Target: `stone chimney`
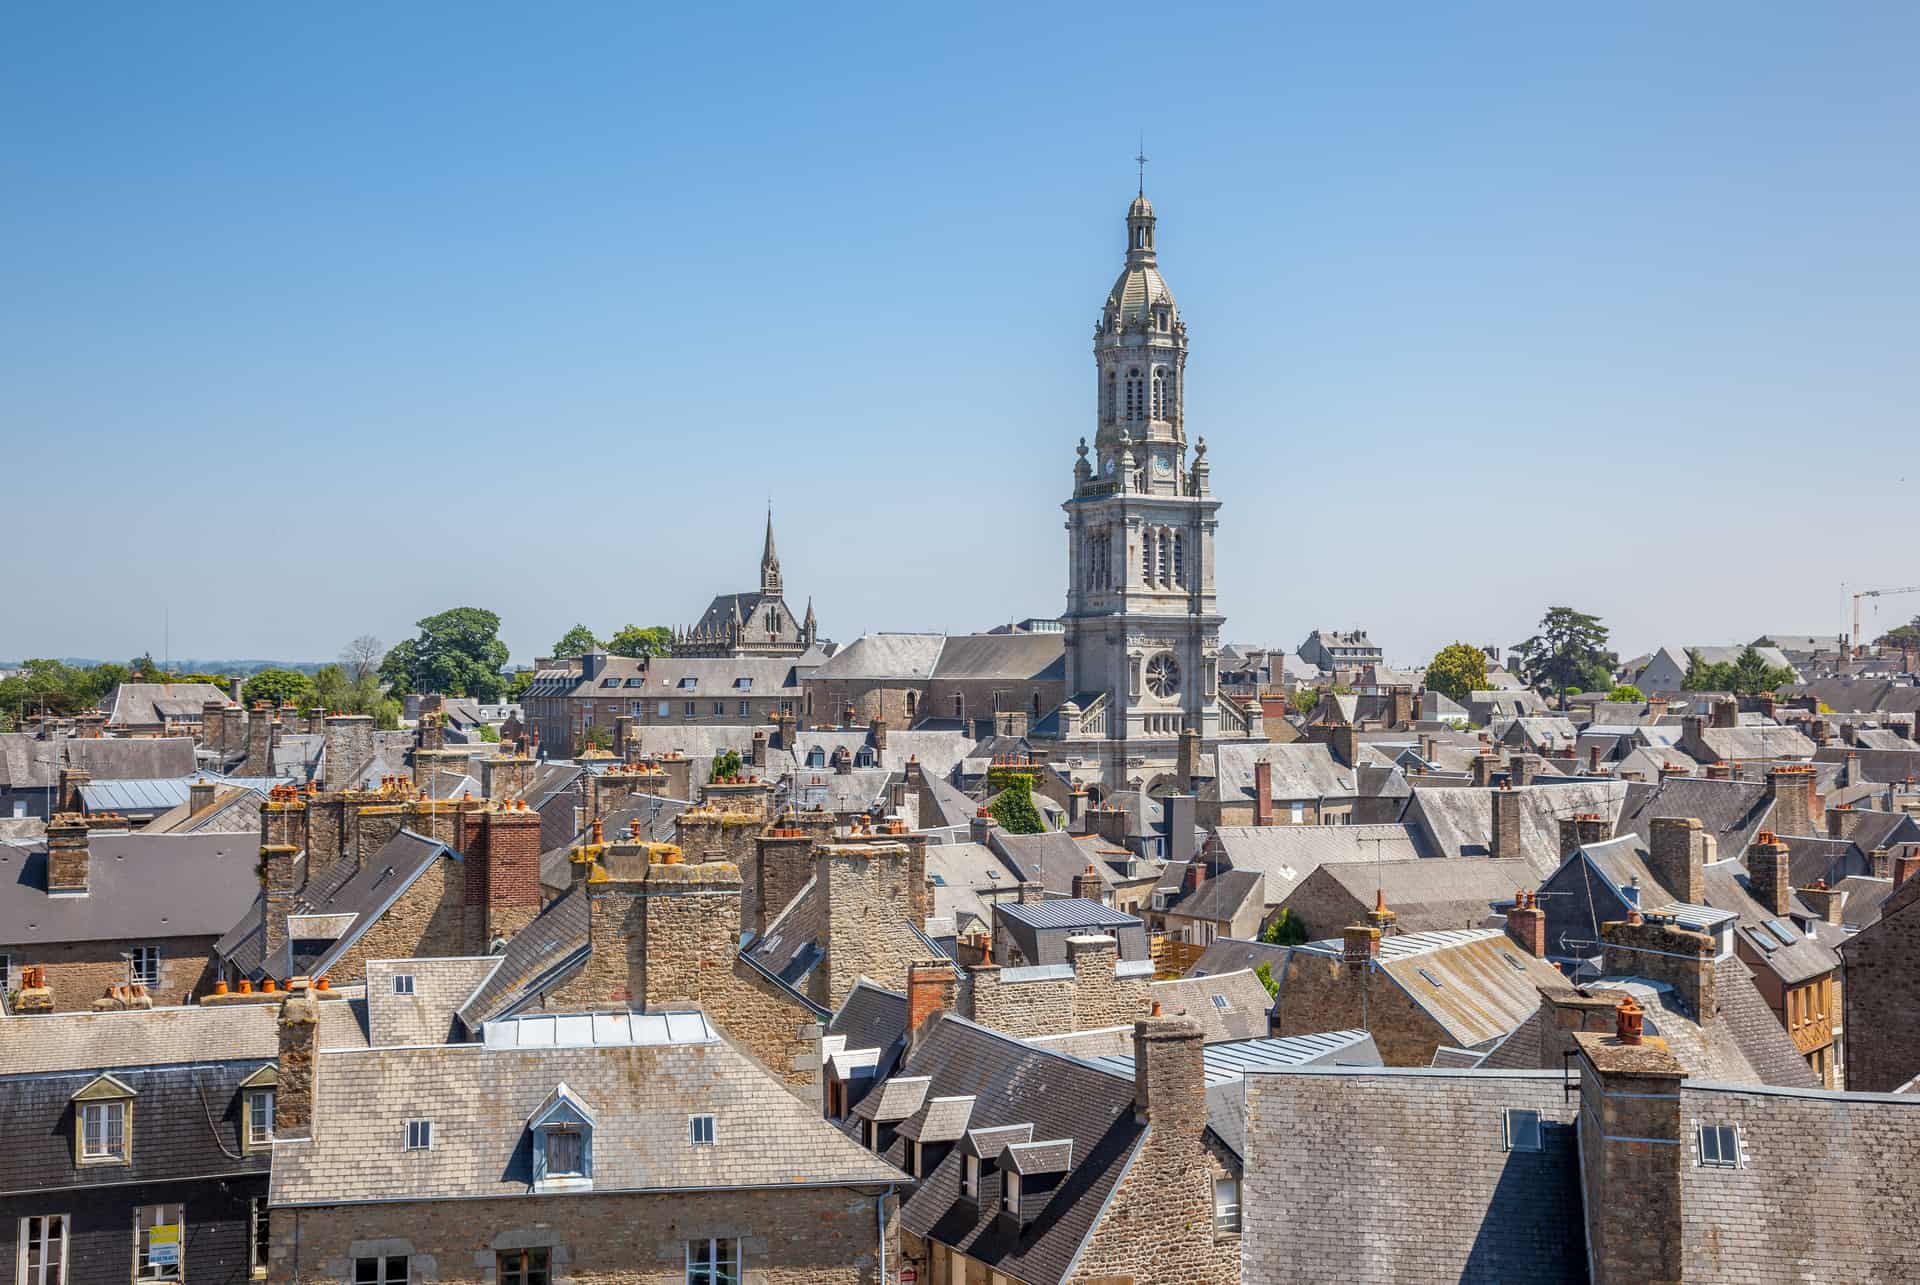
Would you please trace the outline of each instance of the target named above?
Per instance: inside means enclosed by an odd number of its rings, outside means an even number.
[[[834,750],[830,758],[830,763],[833,773],[840,775],[850,775],[853,770],[853,756],[851,752],[844,744]]]
[[[1275,824],[1273,802],[1272,763],[1265,759],[1257,759],[1254,764],[1253,794],[1254,798],[1254,826],[1271,826]]]
[[[59,812],[46,825],[47,863],[47,891],[49,895],[81,896],[87,894],[89,883],[89,829],[84,816],[76,812]]]
[[[217,787],[213,781],[196,780],[189,783],[189,798],[188,802],[190,813],[197,813],[212,805],[215,799]]]
[[[1705,774],[1707,779],[1720,780],[1732,780],[1732,765],[1725,762],[1714,762],[1706,765]],[[1665,775],[1663,771],[1663,780]]]
[[[323,736],[323,752],[325,757],[321,788],[332,790],[352,788],[374,756],[373,720],[369,715],[334,715],[327,718]]]
[[[1702,904],[1704,897],[1705,844],[1700,821],[1696,818],[1656,817],[1651,820],[1647,866],[1672,899],[1692,905]]]
[[[469,822],[468,851],[464,855],[463,921],[467,955],[492,954],[495,943],[508,940],[532,922],[542,907],[540,876],[541,816],[521,802],[493,807]]]
[[[754,838],[755,853],[751,880],[743,870],[743,926],[758,936],[764,935],[768,924],[783,912],[814,874],[814,836],[799,827],[777,826]]]
[[[1074,897],[1104,903],[1105,899],[1105,885],[1093,864],[1089,863],[1084,872],[1073,877],[1072,892]]]
[[[764,771],[768,768],[770,744],[769,734],[765,728],[757,728],[752,731],[750,757],[750,763],[754,769]]]
[[[1861,824],[1871,813],[1865,810],[1855,809],[1849,804],[1841,804],[1827,809],[1825,813],[1826,833],[1829,838],[1841,840],[1850,840]]]
[[[1891,862],[1891,877],[1896,889],[1920,871],[1920,849],[1905,845]]]
[[[982,807],[977,809],[969,824],[969,841],[986,846],[990,841],[991,835],[996,823],[988,810]]]
[[[1761,831],[1748,850],[1747,861],[1751,896],[1775,917],[1789,914],[1791,893],[1789,849],[1772,831]]]
[[[1519,859],[1523,856],[1521,814],[1523,797],[1510,788],[1502,788],[1490,791],[1492,829],[1489,855],[1496,859]]]
[[[1737,727],[1739,723],[1738,716],[1738,701],[1729,697],[1713,701],[1711,708],[1712,720],[1711,725],[1716,728],[1730,728]]]
[[[742,776],[730,780],[709,782],[701,791],[702,803],[725,811],[765,821],[770,814],[773,784],[753,776]]]
[[[1642,1012],[1630,998],[1623,1000],[1614,1035],[1575,1031],[1582,1107],[1577,1117],[1587,1242],[1595,1285],[1680,1285],[1685,1256],[1682,1229],[1683,1175],[1688,1162],[1688,1140],[1683,1136],[1680,1085],[1686,1070],[1658,1038],[1641,1035]]]
[[[1199,1024],[1186,1017],[1161,1017],[1157,1014],[1135,1022],[1134,1039],[1135,1116],[1139,1122],[1152,1124],[1155,1134],[1192,1137],[1196,1146],[1207,1123],[1202,1031]]]
[[[1670,761],[1664,761],[1659,770],[1659,778],[1661,782],[1691,776],[1691,770],[1688,766]]]
[[[1597,744],[1588,746],[1588,757],[1587,774],[1591,776],[1601,775],[1600,762],[1601,747]]]
[[[1343,929],[1343,962],[1350,973],[1359,970],[1363,971],[1378,956],[1382,932],[1380,928],[1365,924],[1352,924]]]
[[[91,782],[91,773],[84,768],[67,764],[59,769],[55,810],[77,813],[84,813],[86,809],[82,788]]]
[[[263,924],[265,960],[270,965],[275,964],[289,942],[288,918],[295,908],[297,895],[302,884],[298,849],[282,844],[263,844],[260,850],[259,876],[263,895]]]
[[[1530,955],[1536,958],[1544,958],[1546,954],[1546,926],[1544,913],[1537,905],[1536,894],[1523,890],[1517,892],[1515,905],[1507,913],[1505,926],[1508,936]]]
[[[1118,951],[1117,939],[1111,935],[1092,932],[1067,938],[1066,953],[1075,978],[1075,1007],[1097,1011],[1096,996],[1112,993],[1115,986]]]
[[[519,800],[531,782],[534,760],[525,754],[508,750],[503,746],[500,753],[481,761],[481,784],[483,793],[490,799],[497,801]]]
[[[877,755],[883,755],[887,748],[888,722],[884,716],[876,715],[869,720],[869,743]]]
[[[1843,787],[1852,787],[1865,783],[1865,778],[1862,772],[1859,752],[1850,749],[1846,754],[1839,783]]]
[[[303,979],[296,979],[281,1007],[278,1023],[277,1085],[275,1094],[273,1132],[276,1139],[309,1139],[313,1137],[318,1080],[317,1038],[319,1019],[319,1003]]]
[[[1472,783],[1475,788],[1489,788],[1500,763],[1498,752],[1490,747],[1482,749],[1471,761]]]
[[[246,758],[241,771],[245,776],[274,776],[272,760],[273,736],[273,711],[266,701],[255,701],[247,713],[246,742]]]
[[[216,700],[203,701],[201,717],[201,740],[203,745],[218,752],[224,753],[226,746],[225,739],[226,701]]]
[[[1329,746],[1333,756],[1340,765],[1350,769],[1357,767],[1358,729],[1348,724],[1339,724],[1329,729]]]
[[[775,738],[773,742],[774,747],[790,753],[795,749],[798,725],[797,716],[792,712],[783,708],[775,716]]]
[[[887,957],[888,943],[873,925],[890,917],[898,919],[902,909],[913,905],[913,880],[910,849],[905,843],[883,842],[839,842],[821,845],[816,850],[815,894],[822,902],[825,956],[807,980],[816,1002],[836,1011],[861,976],[898,978],[903,961]]]
[[[1803,835],[1813,833],[1817,814],[1813,805],[1815,778],[1812,768],[1801,765],[1777,765],[1767,770],[1767,791],[1774,804],[1770,819],[1770,827],[1777,833]]]
[[[1393,730],[1406,730],[1414,723],[1413,691],[1410,686],[1396,685],[1389,688],[1389,727]]]
[[[227,679],[227,688],[229,699],[236,706],[243,704],[244,678],[237,676],[232,676]]]
[[[1668,984],[1697,1022],[1705,1023],[1717,1013],[1714,965],[1717,948],[1715,937],[1682,928],[1668,915],[1635,913],[1627,920],[1601,924],[1603,976],[1634,976]]]
[[[1540,765],[1540,756],[1523,752],[1511,756],[1508,763],[1509,782],[1512,786],[1518,788],[1532,785]]]
[[[1824,879],[1818,879],[1812,885],[1798,890],[1798,895],[1815,917],[1837,927],[1843,923],[1843,905],[1845,893],[1841,890],[1828,887]]]
[[[416,748],[424,750],[437,751],[445,747],[445,731],[442,713],[434,712],[421,712],[416,727]],[[324,735],[324,723],[322,729]]]
[[[1181,732],[1178,740],[1175,775],[1180,791],[1190,793],[1197,791],[1202,753],[1202,742],[1199,730],[1186,726]]]

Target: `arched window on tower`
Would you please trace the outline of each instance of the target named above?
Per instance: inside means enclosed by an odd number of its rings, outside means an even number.
[[[1035,690],[1032,694],[1032,718],[1038,720],[1042,714],[1041,695],[1039,691]]]
[[[1159,550],[1158,581],[1164,587],[1170,583],[1171,552],[1172,535],[1167,528],[1161,528],[1159,534]]]
[[[1153,377],[1152,390],[1152,414],[1154,419],[1166,419],[1166,412],[1164,390],[1164,368],[1155,368]]]
[[[1153,531],[1150,527],[1143,533],[1142,548],[1142,582],[1150,586],[1153,580],[1156,540]]]
[[[1112,370],[1108,370],[1106,374],[1102,412],[1103,418],[1108,421],[1112,421],[1116,414],[1116,375]]]
[[[1183,534],[1177,531],[1173,535],[1172,553],[1173,561],[1173,579],[1176,586],[1185,588],[1187,583],[1185,575]]]
[[[1180,421],[1180,413],[1176,390],[1176,378],[1173,370],[1169,368],[1163,371],[1163,378],[1165,408],[1163,418],[1176,423]]]
[[[917,693],[910,690],[905,693],[905,701],[906,721],[910,727],[917,714]]]
[[[1126,417],[1129,422],[1139,422],[1144,410],[1142,376],[1138,367],[1128,370],[1126,392]]]
[[[964,699],[961,694],[956,694],[953,698],[953,706],[954,718],[964,725],[965,719],[965,710]]]

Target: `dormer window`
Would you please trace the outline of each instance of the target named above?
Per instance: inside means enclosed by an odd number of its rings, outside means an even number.
[[[810,768],[824,768],[827,762],[826,755],[823,747],[817,745],[807,752],[806,765]]]
[[[532,1138],[532,1159],[535,1192],[589,1189],[592,1181],[592,1136],[595,1122],[592,1110],[562,1081],[529,1117],[528,1125]]]
[[[135,1090],[112,1075],[101,1075],[74,1095],[76,1162],[81,1165],[124,1164],[129,1160],[131,1119]]]
[[[981,1162],[979,1157],[970,1154],[965,1156],[961,1184],[961,1193],[965,1198],[977,1200],[979,1194],[981,1170]]]
[[[269,1063],[241,1081],[241,1139],[243,1152],[263,1151],[271,1148],[277,1089],[277,1069]]]
[[[1010,1169],[1003,1174],[1003,1210],[1018,1217],[1021,1175]]]

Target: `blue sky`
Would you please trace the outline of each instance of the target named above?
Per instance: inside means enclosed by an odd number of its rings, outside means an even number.
[[[1207,437],[1222,509],[1219,592],[1231,639],[1294,645],[1313,627],[1366,626],[1394,659],[1417,662],[1454,637],[1509,644],[1560,601],[1604,615],[1622,649],[1840,628],[1843,585],[1917,583],[1920,254],[1914,234],[1920,9],[1902,5],[1288,6],[1283,8],[579,5],[13,6],[0,16],[0,499],[17,553],[0,606],[0,655],[158,653],[169,598],[172,654],[325,658],[360,632],[398,640],[421,614],[465,603],[499,610],[516,660],[529,659],[571,625],[691,621],[712,593],[753,583],[764,504],[772,495],[788,585],[841,640],[875,629],[965,630],[1060,608],[1073,442],[1092,427],[1091,323],[1119,265],[1137,132],[1144,129],[1164,267],[1190,325],[1189,428]]]

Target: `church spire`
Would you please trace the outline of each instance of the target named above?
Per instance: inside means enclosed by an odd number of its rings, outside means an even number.
[[[770,507],[768,507],[761,567],[761,591],[765,596],[778,597],[782,594],[780,565],[776,549]]]

